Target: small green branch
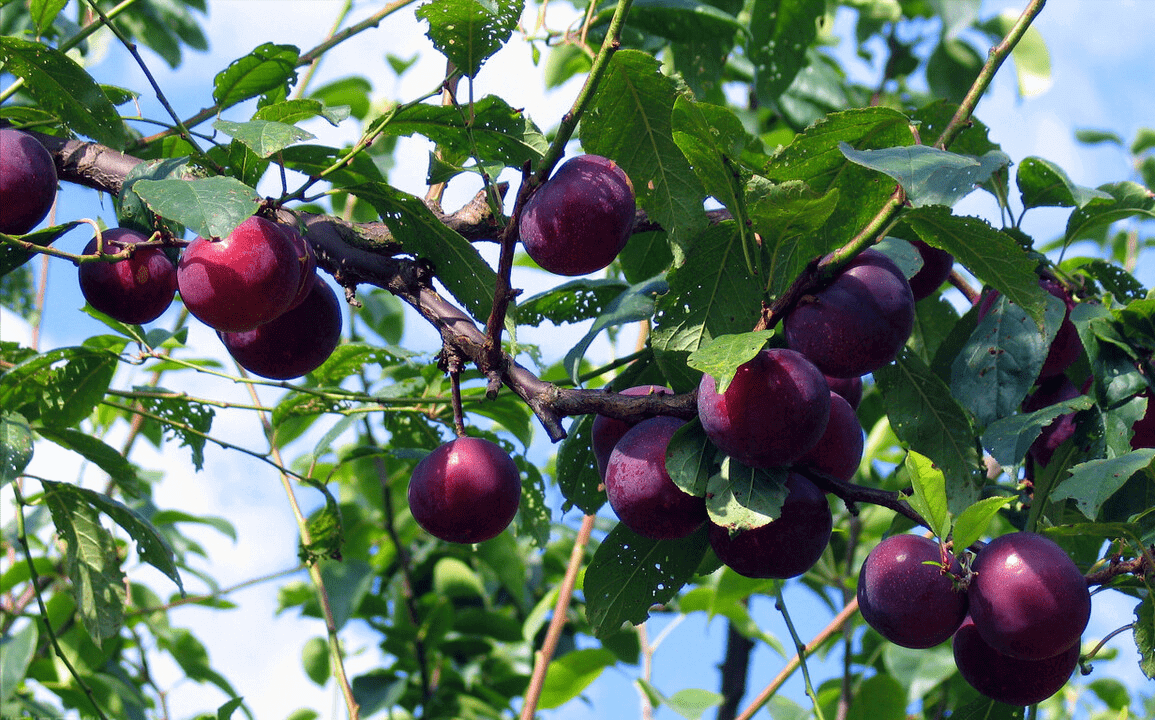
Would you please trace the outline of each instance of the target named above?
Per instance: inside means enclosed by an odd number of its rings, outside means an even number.
[[[795,645],[801,670],[803,675],[807,696],[811,699],[817,720],[825,720],[819,702],[817,695],[813,687],[806,661],[808,650],[798,634],[787,609],[783,596],[784,582],[779,581],[777,598],[774,606],[782,614]]]
[[[22,547],[30,575],[30,581],[38,606],[43,625],[56,654],[65,666],[74,680],[82,690],[93,708],[101,720],[109,720],[97,702],[91,689],[83,680],[63,650],[56,634],[51,625],[49,614],[40,590],[40,579],[26,534],[24,511],[27,504],[22,492],[19,482],[12,482],[12,486],[17,506],[16,520],[17,540]]]

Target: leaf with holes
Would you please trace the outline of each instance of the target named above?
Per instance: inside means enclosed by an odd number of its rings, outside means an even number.
[[[417,17],[430,23],[426,34],[436,47],[467,77],[472,78],[477,74],[484,62],[500,49],[509,38],[521,15],[524,5],[520,0],[433,0],[417,9]]]

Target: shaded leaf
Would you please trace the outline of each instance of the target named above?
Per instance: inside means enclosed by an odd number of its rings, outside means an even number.
[[[146,203],[153,212],[179,223],[203,238],[220,238],[228,236],[239,224],[255,213],[259,206],[257,191],[232,177],[210,177],[208,178],[151,180],[141,178],[132,188]]]
[[[135,466],[115,449],[100,439],[84,432],[68,428],[57,428],[43,427],[38,430],[40,435],[62,447],[74,451],[101,469],[128,495],[138,497],[144,495],[142,483]]]
[[[581,338],[575,346],[568,351],[563,359],[563,366],[573,383],[580,386],[580,365],[586,350],[600,332],[607,328],[648,319],[653,315],[656,298],[667,293],[669,288],[664,278],[658,277],[633,285],[617,296],[595,320],[585,336]]]
[[[673,482],[685,492],[694,496],[705,497],[711,476],[714,456],[716,449],[705,433],[699,420],[695,418],[676,430],[667,445],[665,462],[667,470]]]
[[[35,654],[39,635],[37,622],[28,619],[16,632],[7,631],[0,641],[0,703],[4,703],[13,695],[24,679]]]
[[[1076,185],[1061,167],[1042,158],[1032,156],[1024,159],[1017,167],[1016,179],[1024,209],[1046,206],[1067,207],[1082,207],[1095,198],[1111,199],[1110,195],[1102,191]]]
[[[746,185],[746,204],[752,226],[761,240],[762,251],[767,258],[762,264],[769,298],[777,298],[784,292],[810,260],[825,253],[828,248],[819,231],[835,211],[840,197],[840,190],[834,186],[820,196],[798,179],[776,184],[755,175]]]
[[[978,158],[954,153],[923,145],[914,145],[876,150],[857,150],[843,141],[839,146],[842,153],[852,162],[881,172],[895,179],[904,188],[908,200],[913,207],[932,205],[952,206],[974,190],[975,186],[988,180],[996,172],[1010,164],[1010,158],[1000,151],[991,151]]]
[[[755,0],[751,13],[750,41],[746,48],[754,68],[754,84],[759,100],[771,104],[792,82],[805,63],[805,50],[817,37],[817,20],[827,11],[824,0]]]
[[[1061,481],[1051,493],[1049,501],[1057,501],[1069,498],[1074,500],[1080,511],[1088,518],[1093,520],[1097,518],[1101,507],[1132,475],[1145,470],[1150,470],[1155,459],[1155,449],[1145,448],[1113,458],[1091,460],[1074,466],[1070,470],[1071,476]]]
[[[1085,395],[1069,400],[1063,401],[1029,413],[1018,413],[1004,417],[988,425],[982,436],[982,444],[1003,467],[1010,467],[1023,461],[1030,447],[1044,429],[1062,415],[1089,409],[1094,405],[1093,400]]]
[[[33,456],[33,437],[31,428],[27,420],[18,413],[2,412],[0,416],[0,488],[20,475],[30,462]]]
[[[601,482],[591,444],[591,431],[594,415],[584,414],[574,420],[559,448],[556,463],[556,481],[565,499],[564,510],[571,506],[577,506],[584,514],[595,514],[606,501],[605,493],[600,487]]]
[[[780,516],[783,503],[788,493],[785,483],[787,476],[786,469],[781,467],[761,468],[751,468],[730,457],[725,457],[718,472],[709,478],[706,494],[706,504],[710,522],[734,531],[754,529],[765,525]]]
[[[246,122],[235,122],[224,120],[218,120],[213,123],[214,128],[232,137],[249,148],[259,157],[267,158],[288,146],[303,140],[314,139],[315,135],[294,125],[281,122],[265,120],[253,120]]]

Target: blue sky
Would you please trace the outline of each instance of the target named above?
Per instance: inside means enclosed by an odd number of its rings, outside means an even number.
[[[1011,67],[1005,68],[976,112],[1014,163],[1034,154],[1058,163],[1079,184],[1092,186],[1129,177],[1127,156],[1111,146],[1082,147],[1073,138],[1075,128],[1108,128],[1129,141],[1140,127],[1155,127],[1155,74],[1152,70],[1150,28],[1155,27],[1155,0],[1050,0],[1036,24],[1051,51],[1053,85],[1046,93],[1030,98],[1018,97]],[[211,570],[224,586],[294,565],[296,529],[275,476],[262,464],[209,448],[205,472],[194,475],[184,450],[168,446],[164,455],[145,450],[139,459],[145,467],[166,468],[170,474],[157,490],[158,505],[231,518],[240,534],[236,543],[207,531],[200,536],[213,558]],[[236,684],[260,720],[282,718],[298,707],[309,706],[341,718],[340,704],[332,685],[322,691],[305,678],[300,668],[300,650],[308,638],[323,634],[318,622],[274,615],[277,582],[235,593],[238,610],[219,614],[191,608],[174,611],[173,624],[189,627],[206,642],[215,665]],[[191,54],[175,73],[146,53],[151,69],[182,116],[208,104],[213,73],[263,40],[309,47],[317,44],[341,5],[333,0],[212,0],[209,4],[210,54]],[[445,68],[409,11],[403,11],[361,42],[340,48],[321,65],[316,84],[353,72],[379,79],[378,90],[392,97],[411,98],[435,86]],[[717,665],[726,631],[721,619],[710,622],[692,615],[672,631],[655,658],[653,681],[667,695],[687,686],[717,690]],[[545,94],[529,63],[529,48],[516,40],[492,59],[477,79],[475,94],[498,93],[548,128],[573,100],[575,82]],[[72,344],[102,327],[76,311],[83,304],[70,267],[52,263],[42,348]],[[587,693],[601,717],[636,717],[637,695],[631,685],[637,668],[610,669]],[[422,194],[427,147],[422,140],[403,140],[391,181],[404,190]],[[113,222],[111,202],[91,191],[70,187],[60,196],[59,218],[98,217]],[[137,88],[147,87],[142,75],[121,49],[115,48],[92,72],[102,80]],[[802,636],[810,637],[830,619],[796,584],[787,597]],[[1130,603],[1097,596],[1089,637],[1098,637],[1130,619]],[[1151,691],[1137,671],[1129,634],[1112,641],[1121,658],[1098,671]],[[171,701],[185,713],[214,710],[223,698],[186,681],[178,684]],[[764,647],[755,652],[749,683],[752,696],[776,674],[783,661]],[[1026,230],[1049,240],[1060,231],[1067,211],[1036,210],[1028,215]],[[256,437],[251,416],[221,412],[213,433],[228,437]],[[347,630],[353,674],[372,667],[372,637]],[[778,638],[788,637],[770,599],[759,599],[752,606],[757,619]],[[405,57],[422,54],[413,70],[397,81],[383,60],[386,52]],[[36,461],[48,476],[73,477],[70,460],[38,454]],[[210,331],[196,326],[189,340],[207,355],[225,356]],[[542,274],[518,268],[513,283],[535,293],[553,281]],[[434,335],[417,320],[411,320],[409,340],[431,353],[436,350]],[[957,211],[984,215],[997,222],[992,203],[976,192]],[[338,143],[351,139],[352,131],[310,125],[322,142]],[[196,379],[197,393],[219,395],[236,392],[230,384]],[[478,186],[452,185],[445,204],[451,208],[473,195]],[[594,717],[593,711],[581,704],[549,715],[558,718]],[[1019,10],[1024,2],[987,2],[982,9],[984,18],[1007,7]],[[1155,285],[1155,264],[1148,260],[1137,272],[1146,286]],[[78,251],[88,238],[78,231],[61,242],[65,249]],[[802,701],[801,678],[796,675],[782,693]],[[162,679],[178,682],[179,671],[163,663],[155,670]],[[9,340],[24,331],[6,315],[2,335]],[[154,101],[145,99],[146,115],[162,117]],[[379,4],[357,3],[357,14],[366,15]],[[172,588],[157,574],[154,585],[166,595]],[[543,330],[523,335],[530,343],[547,336]],[[649,635],[655,638],[667,621],[656,620]],[[591,352],[605,356],[610,348],[601,342]],[[534,452],[550,453],[549,444],[538,442]],[[662,708],[658,720],[677,716]]]

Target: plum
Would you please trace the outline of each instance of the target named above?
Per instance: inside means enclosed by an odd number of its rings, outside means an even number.
[[[296,297],[300,284],[301,264],[293,243],[277,224],[258,216],[251,216],[235,228],[225,239],[197,238],[185,248],[177,268],[177,280],[182,300],[192,314],[207,325],[219,331],[238,332],[250,330],[282,314]]]
[[[507,453],[494,443],[480,438],[460,437],[441,445],[418,463],[411,476],[407,492],[411,513],[419,525],[433,536],[445,541],[459,543],[477,543],[496,537],[507,528],[516,514],[521,496],[520,474],[516,465]]]
[[[972,566],[975,574],[968,589],[970,614],[977,630],[987,644],[1000,653],[1023,660],[1039,660],[1063,653],[1078,641],[1089,620],[1091,605],[1090,594],[1084,577],[1070,557],[1056,543],[1042,535],[1030,532],[1014,532],[995,538],[979,552]]]
[[[591,432],[591,445],[598,468],[600,477],[604,480],[607,462],[616,444],[628,430],[636,424],[601,415],[596,415],[592,423]],[[655,385],[643,385],[628,388],[620,392],[621,395],[638,396],[653,394],[672,394],[672,390],[667,387]]]
[[[946,251],[932,246],[920,240],[915,240],[911,242],[918,251],[924,264],[909,280],[913,298],[916,302],[929,296],[943,284],[949,276],[953,267],[954,259],[953,255]]]
[[[115,262],[85,262],[78,267],[78,280],[83,295],[92,307],[121,322],[133,324],[149,323],[159,317],[172,303],[177,287],[176,268],[160,247],[149,247],[136,250],[128,259]],[[112,228],[101,233],[105,253],[117,253],[127,247],[148,240],[143,234],[127,228]],[[83,255],[96,254],[97,242],[95,236],[84,246]]]
[[[704,430],[713,443],[726,454],[753,468],[788,464],[798,459],[816,445],[824,432],[830,415],[830,392],[822,373],[800,353],[784,348],[763,349],[754,358],[739,366],[732,381],[723,393],[718,393],[715,379],[708,372],[701,377],[697,400],[699,415]]]
[[[832,529],[832,515],[825,494],[807,478],[795,472],[789,472],[786,482],[787,495],[778,518],[763,526],[733,533],[728,528],[711,522],[708,527],[709,543],[720,560],[736,572],[747,577],[785,579],[803,574],[817,562],[828,544]]]
[[[1135,422],[1132,426],[1132,435],[1130,444],[1133,449],[1150,448],[1155,446],[1155,396],[1150,389],[1145,389],[1139,396],[1146,398],[1148,404],[1144,416]]]
[[[1067,413],[1060,416],[1043,428],[1040,434],[1030,446],[1028,453],[1035,462],[1042,466],[1048,465],[1055,450],[1074,435],[1076,428],[1075,417],[1076,413]],[[1033,393],[1024,400],[1022,407],[1023,412],[1035,412],[1051,405],[1078,397],[1081,393],[1065,375],[1058,375],[1041,381]]]
[[[1078,663],[1080,648],[1078,641],[1055,656],[1038,660],[1026,660],[1008,656],[998,651],[985,642],[972,618],[968,616],[952,638],[952,649],[956,665],[963,678],[977,691],[987,697],[1006,704],[1020,706],[1032,705],[1051,697],[1065,685]]]
[[[809,358],[825,375],[844,378],[860,377],[892,361],[911,335],[914,318],[914,301],[908,281],[895,263],[879,251],[867,249],[854,258],[825,288],[803,298],[784,319],[783,326],[788,346]]]
[[[635,217],[636,206],[633,185],[623,170],[610,159],[588,154],[575,157],[562,164],[553,176],[534,193],[526,204],[520,218],[520,237],[527,253],[540,267],[554,274],[569,276],[582,275],[605,268],[615,259],[630,237]]]
[[[849,403],[852,408],[857,410],[863,395],[863,383],[861,377],[841,378],[837,378],[825,376],[830,390],[841,396]]]
[[[0,129],[0,233],[19,235],[27,233],[37,226],[48,214],[55,199],[58,179],[53,157],[43,145],[32,136],[22,131],[7,127]]]
[[[606,494],[611,507],[621,522],[638,534],[653,539],[675,539],[691,534],[707,520],[705,500],[682,491],[672,480],[666,468],[666,451],[670,438],[686,421],[676,418],[660,416],[644,420],[628,430],[615,446],[608,460],[605,477]]]
[[[291,309],[300,304],[311,291],[312,284],[316,278],[316,255],[312,246],[294,227],[286,225],[278,225],[283,234],[287,237],[294,247],[299,265],[300,275],[297,292],[287,309]]]
[[[858,469],[864,449],[864,437],[861,425],[854,410],[843,397],[832,391],[830,391],[830,413],[826,429],[816,445],[796,462],[843,481],[849,481]]]
[[[943,556],[940,546],[936,541],[919,535],[901,534],[886,538],[871,551],[861,567],[858,580],[857,596],[861,613],[865,621],[890,642],[908,648],[929,648],[948,640],[960,626],[967,614],[967,594],[956,586],[954,578],[961,575],[961,566],[952,556],[948,573],[943,568]]]
[[[250,372],[269,379],[285,380],[304,376],[324,363],[339,343],[342,323],[340,302],[329,284],[318,278],[313,281],[311,291],[301,303],[270,321],[250,330],[237,332],[218,332],[218,336],[236,362]]]

